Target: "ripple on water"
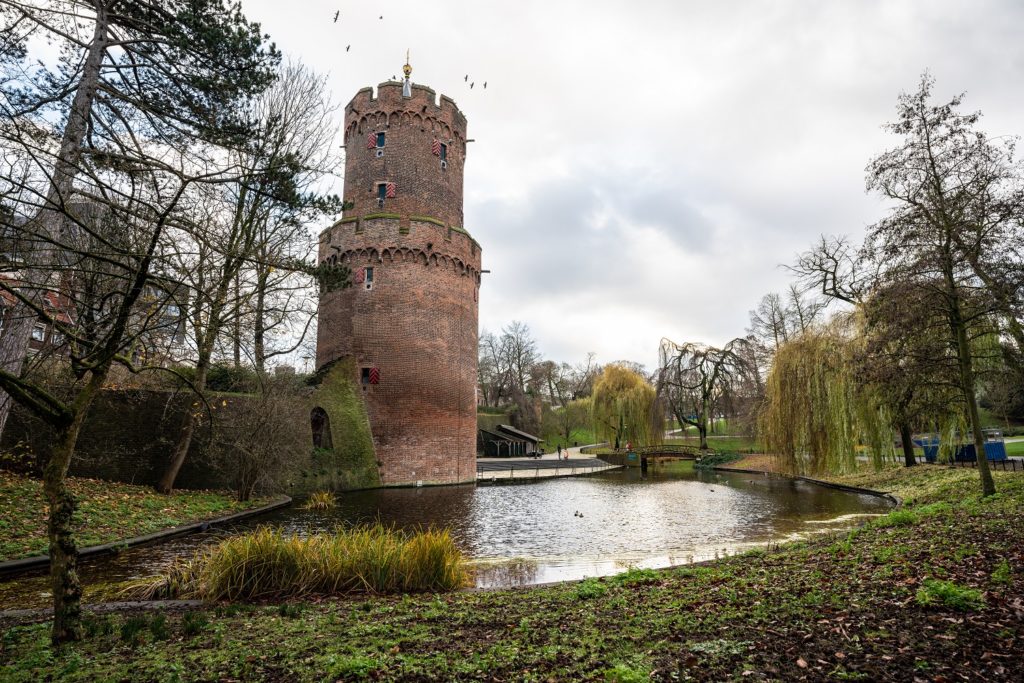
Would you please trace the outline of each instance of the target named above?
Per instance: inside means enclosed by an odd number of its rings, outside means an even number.
[[[114,581],[148,575],[230,533],[271,522],[300,534],[330,530],[338,526],[379,521],[406,529],[427,526],[450,528],[457,543],[474,562],[479,587],[517,585],[613,574],[632,567],[655,568],[715,558],[774,542],[808,537],[854,526],[864,517],[888,511],[889,503],[880,498],[817,486],[808,482],[737,473],[695,471],[686,463],[654,468],[644,477],[636,468],[578,478],[551,479],[530,484],[478,487],[469,486],[386,489],[339,494],[337,507],[328,511],[307,511],[296,507],[271,513],[228,530],[220,530],[173,540],[165,544],[131,549],[118,556],[83,561],[82,572],[85,582]],[[45,586],[45,577],[19,581],[17,586],[0,584],[0,604],[11,607],[37,601]]]

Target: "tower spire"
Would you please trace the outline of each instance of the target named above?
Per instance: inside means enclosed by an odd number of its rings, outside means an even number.
[[[403,97],[412,97],[411,88],[410,76],[412,72],[412,68],[409,62],[409,50],[407,47],[406,61],[403,67],[404,78],[403,89]]]

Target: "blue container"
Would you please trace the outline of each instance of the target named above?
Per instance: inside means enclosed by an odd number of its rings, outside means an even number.
[[[1003,461],[1007,460],[1007,455],[1004,441],[987,441],[984,445],[984,449],[987,461]],[[956,452],[955,458],[957,462],[976,462],[976,449],[974,444],[966,444],[959,447]]]
[[[913,441],[915,444],[923,449],[926,462],[933,463],[937,462],[940,443],[938,439],[930,439],[926,438]]]

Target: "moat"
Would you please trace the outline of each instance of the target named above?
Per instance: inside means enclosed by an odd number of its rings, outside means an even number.
[[[337,508],[326,512],[304,510],[296,506],[265,515],[233,528],[239,530],[262,524],[277,524],[300,533],[377,520],[405,528],[424,526],[449,527],[467,556],[475,561],[478,587],[511,586],[613,574],[634,567],[660,567],[710,559],[756,547],[849,528],[867,516],[888,512],[889,504],[885,499],[821,487],[814,484],[752,474],[694,471],[690,463],[676,462],[653,468],[645,475],[635,468],[576,478],[551,479],[535,483],[484,487],[473,486],[384,489],[339,494]],[[86,583],[115,581],[155,573],[176,557],[191,556],[198,547],[232,531],[220,530],[129,550],[117,556],[83,560],[82,573]],[[47,604],[48,582],[43,575],[0,583],[0,609]]]

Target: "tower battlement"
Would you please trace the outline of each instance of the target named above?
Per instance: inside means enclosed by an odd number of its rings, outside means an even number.
[[[425,85],[411,84],[411,97],[404,97],[403,92],[403,83],[399,81],[386,81],[378,84],[376,97],[372,87],[366,87],[359,90],[345,108],[346,130],[354,122],[358,122],[368,117],[375,118],[383,113],[388,115],[398,112],[406,112],[411,116],[419,115],[421,120],[432,119],[450,128],[453,134],[464,140],[467,123],[465,115],[461,112],[453,99],[443,94],[438,97],[436,91]]]
[[[466,119],[451,98],[437,95],[432,88],[410,83],[409,96],[403,95],[403,83],[394,80],[379,84],[375,98],[370,88],[361,89],[347,106],[344,138],[346,151],[345,199],[353,205],[343,213],[345,219],[383,212],[398,214],[406,222],[413,216],[430,216],[449,226],[463,227],[463,175],[466,152]]]

